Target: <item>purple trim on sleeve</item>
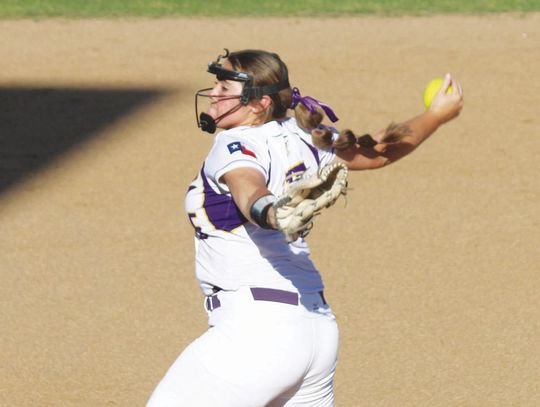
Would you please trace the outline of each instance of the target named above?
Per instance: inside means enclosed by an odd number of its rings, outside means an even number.
[[[318,166],[320,166],[320,160],[319,156],[318,151],[315,147],[311,145],[307,142],[304,139],[300,138],[312,152],[316,160]]]
[[[247,222],[247,220],[238,208],[231,196],[216,193],[209,184],[205,174],[204,173],[204,164],[201,172],[201,176],[203,181],[204,193],[204,200],[203,205],[209,221],[213,224],[216,229],[223,230],[229,232],[233,230]]]
[[[267,188],[270,184],[271,178],[272,161],[270,156],[269,164],[268,173],[268,179],[266,183]]]

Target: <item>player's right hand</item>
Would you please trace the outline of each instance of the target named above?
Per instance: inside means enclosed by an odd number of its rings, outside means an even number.
[[[464,105],[463,92],[461,85],[449,74],[446,74],[443,85],[434,97],[428,110],[437,116],[441,125],[453,119],[459,115]],[[452,91],[449,93],[446,92],[451,85]]]

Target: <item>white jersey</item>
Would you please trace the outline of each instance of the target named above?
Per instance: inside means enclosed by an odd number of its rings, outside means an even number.
[[[243,167],[255,168],[264,175],[268,189],[276,196],[281,196],[286,185],[302,176],[312,175],[322,166],[329,164],[335,157],[333,150],[322,150],[313,146],[311,136],[299,128],[294,117],[280,123],[273,121],[257,127],[243,126],[221,132],[215,138],[214,143],[197,177],[190,185],[186,195],[185,208],[195,230],[196,262],[196,274],[204,294],[210,295],[214,286],[226,290],[236,290],[243,286],[252,286],[281,289],[306,293],[323,291],[321,276],[309,258],[309,248],[303,238],[289,244],[280,231],[263,229],[247,221],[235,204],[227,186],[220,179],[226,172]]]

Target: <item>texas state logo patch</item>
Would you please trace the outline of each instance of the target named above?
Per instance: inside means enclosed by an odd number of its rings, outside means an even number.
[[[233,154],[237,152],[241,152],[242,154],[250,156],[254,158],[256,158],[256,157],[255,153],[244,146],[241,142],[237,141],[236,141],[227,145],[230,154]]]

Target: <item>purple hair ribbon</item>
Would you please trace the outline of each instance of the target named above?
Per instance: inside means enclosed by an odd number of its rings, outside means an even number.
[[[304,96],[302,97],[298,88],[294,87],[292,94],[292,100],[290,108],[294,109],[298,103],[302,103],[310,112],[315,113],[316,111],[316,106],[321,107],[331,121],[335,122],[339,120],[333,111],[328,105],[313,98],[309,96]]]

